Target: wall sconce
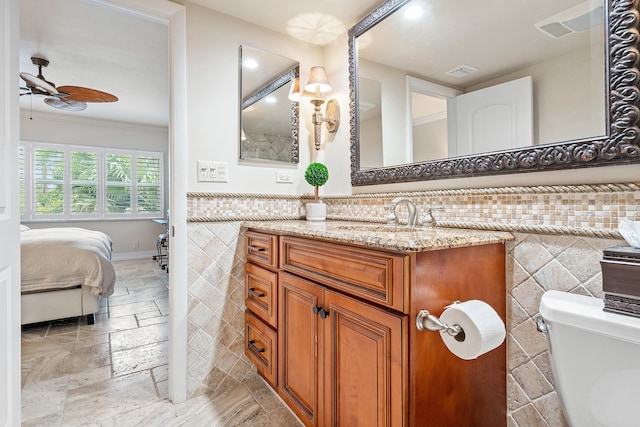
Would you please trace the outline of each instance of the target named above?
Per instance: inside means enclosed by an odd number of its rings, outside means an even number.
[[[305,86],[304,90],[312,95],[312,99],[310,101],[314,106],[313,122],[314,126],[314,142],[316,151],[320,149],[321,141],[321,124],[325,122],[329,133],[333,133],[337,132],[339,124],[339,117],[340,111],[338,102],[334,99],[328,100],[325,110],[325,116],[321,111],[321,106],[324,102],[324,93],[329,92],[332,88],[328,80],[324,67],[320,66],[315,66],[310,69],[309,77]]]

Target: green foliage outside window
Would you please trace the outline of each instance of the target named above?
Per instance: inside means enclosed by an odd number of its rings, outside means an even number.
[[[138,212],[148,211],[155,212],[161,210],[161,204],[159,188],[160,177],[159,174],[160,168],[159,159],[155,157],[137,157],[137,180],[138,186],[137,199]]]
[[[96,153],[90,152],[71,152],[71,208],[72,214],[89,214],[96,213],[98,209],[97,182],[98,178],[97,173],[97,158]]]
[[[64,210],[64,154],[63,150],[40,149],[35,149],[35,201],[35,212],[38,214],[62,214]]]
[[[131,156],[127,155],[116,155],[108,154],[106,158],[107,184],[107,193],[106,204],[107,212],[112,213],[131,213]]]
[[[127,154],[106,154],[101,157],[104,164],[103,179],[98,175],[100,170],[100,158],[96,151],[68,151],[68,173],[65,169],[65,150],[34,147],[31,176],[34,192],[30,198],[35,215],[58,215],[73,214],[86,215],[99,214],[100,210],[99,186],[105,185],[104,196],[104,213],[124,214],[132,213],[135,204],[138,212],[148,212],[154,213],[162,211],[161,178],[161,157],[151,156],[138,156]],[[25,187],[25,149],[21,146],[20,157],[21,211],[25,215],[24,208]],[[70,213],[65,208],[65,191],[69,191],[68,198],[70,205]],[[138,194],[132,204],[134,191]]]

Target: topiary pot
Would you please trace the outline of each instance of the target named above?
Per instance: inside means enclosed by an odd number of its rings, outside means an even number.
[[[317,203],[308,203],[305,205],[306,215],[306,221],[324,221],[326,218],[327,205],[321,202]]]

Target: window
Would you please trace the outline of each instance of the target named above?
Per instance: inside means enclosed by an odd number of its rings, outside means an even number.
[[[146,152],[28,142],[22,142],[20,149],[20,203],[22,220],[76,219],[143,218],[163,216],[163,153]]]

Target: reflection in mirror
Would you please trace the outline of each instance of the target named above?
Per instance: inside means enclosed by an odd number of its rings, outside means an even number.
[[[411,137],[412,156],[405,163],[411,162],[415,159],[421,161],[438,159],[447,157],[448,153],[447,148],[448,143],[447,120],[447,101],[439,96],[417,92],[414,91],[409,93],[411,106],[411,127],[410,131]]]
[[[621,78],[623,72],[637,73],[636,64],[621,52],[633,53],[638,41],[633,29],[635,6],[616,3],[605,26],[606,0],[543,0],[532,2],[507,2],[500,0],[450,2],[434,0],[388,0],[349,30],[352,157],[352,184],[357,185],[420,180],[529,170],[571,167],[638,158],[635,132],[629,149],[614,138],[618,129],[609,126],[607,104],[617,107],[628,119],[638,100],[614,91],[615,84],[628,92],[634,84]],[[370,87],[365,81],[379,82],[382,141],[367,141],[369,131],[363,120]],[[620,43],[611,48],[611,58],[607,57],[610,31]],[[408,8],[422,9],[418,17],[407,17]],[[612,143],[616,147],[603,155],[601,150]],[[617,105],[613,101],[615,97],[622,98]]]
[[[299,76],[299,64],[294,60],[247,46],[240,46],[241,117],[240,122],[240,159],[244,160],[276,162],[298,163],[298,105],[288,100],[289,87],[294,78]]]
[[[379,166],[383,161],[382,130],[381,91],[381,83],[375,80],[359,77],[358,81],[358,85],[361,89],[361,97],[359,103],[359,114],[361,126],[361,168],[366,169]]]

